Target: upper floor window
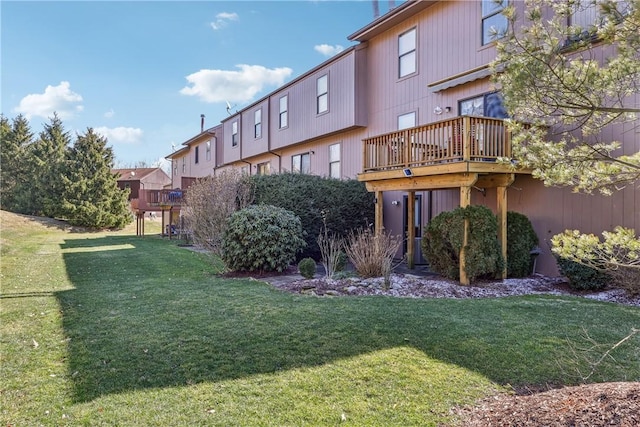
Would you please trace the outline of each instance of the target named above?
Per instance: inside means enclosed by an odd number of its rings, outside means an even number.
[[[573,6],[573,10],[569,20],[569,25],[580,27],[581,29],[590,31],[605,24],[606,18],[601,11],[600,4],[604,0],[575,0]],[[627,0],[615,0],[611,3],[615,5],[615,10],[612,9],[613,14],[615,15],[614,19],[618,20],[622,20],[625,15],[629,13],[630,2]]]
[[[206,160],[209,161],[211,160],[211,149],[212,141],[210,140],[209,139],[206,143]]]
[[[401,130],[411,128],[416,126],[416,113],[414,112],[410,112],[412,113],[409,113],[398,116],[398,130]]]
[[[197,146],[195,147],[194,156],[195,156],[194,163],[197,164],[199,163],[199,146]]]
[[[288,95],[283,95],[279,100],[279,128],[284,128],[288,126]]]
[[[460,101],[459,106],[460,115],[480,116],[498,118],[507,118],[508,115],[503,103],[502,97],[499,92],[493,92],[484,95]]]
[[[292,172],[297,173],[310,174],[310,153],[305,153],[292,156]]]
[[[502,13],[502,12],[506,5],[507,0],[482,0],[482,45],[488,44],[505,35],[508,27],[508,20]]]
[[[328,75],[325,74],[317,79],[317,113],[319,114],[328,111]]]
[[[417,33],[416,28],[414,28],[400,35],[398,39],[399,65],[399,76],[400,78],[416,72],[417,68],[416,37]]]
[[[185,174],[186,172],[186,156],[182,157],[182,173]]]
[[[173,160],[173,168],[174,176],[177,176],[178,172],[178,162],[177,160]]]
[[[270,162],[265,162],[257,165],[257,174],[260,175],[269,175],[270,173]]]
[[[259,109],[254,112],[254,137],[256,138],[260,138],[261,136],[262,128],[261,123],[262,125],[262,116],[261,112],[263,110]]]
[[[233,147],[237,146],[239,141],[238,132],[238,121],[234,121],[232,124],[232,147]]]
[[[340,161],[341,157],[340,148],[340,143],[336,143],[338,144],[333,144],[329,146],[329,174],[331,178],[340,179],[341,175],[340,170]]]

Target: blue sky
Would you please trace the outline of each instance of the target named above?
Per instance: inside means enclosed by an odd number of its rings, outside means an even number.
[[[0,2],[1,30],[1,112],[10,119],[22,113],[30,120],[32,131],[38,133],[56,110],[67,130],[75,134],[91,127],[107,137],[119,166],[130,166],[137,162],[152,164],[171,153],[172,144],[178,145],[200,132],[200,114],[206,114],[205,127],[213,126],[226,116],[226,101],[239,109],[307,71],[352,44],[346,37],[373,20],[372,1],[311,1],[4,1]],[[389,1],[379,1],[380,13],[387,12]]]

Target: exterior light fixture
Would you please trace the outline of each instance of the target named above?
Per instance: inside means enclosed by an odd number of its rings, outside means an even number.
[[[403,172],[406,177],[410,177],[414,175],[413,174],[410,168],[407,168],[403,169]]]

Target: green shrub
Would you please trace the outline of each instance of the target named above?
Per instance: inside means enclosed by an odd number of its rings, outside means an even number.
[[[316,262],[311,258],[307,257],[302,259],[298,264],[298,269],[300,273],[304,278],[309,279],[313,278],[315,274],[316,270]]]
[[[569,286],[575,290],[600,290],[605,288],[610,279],[606,274],[596,269],[566,258],[556,257],[558,265],[561,274],[569,279]]]
[[[507,212],[507,273],[509,277],[524,277],[532,274],[533,263],[533,259],[531,255],[531,250],[537,246],[539,241],[537,236],[529,220],[525,215],[515,212]]]
[[[305,232],[306,248],[298,255],[298,259],[309,257],[320,261],[321,255],[317,240],[317,236],[325,231],[325,226],[328,235],[334,235],[340,238],[346,238],[351,230],[367,227],[373,222],[374,214],[374,194],[368,192],[364,184],[356,180],[341,180],[305,174],[293,173],[284,173],[280,174],[251,176],[255,186],[255,198],[254,203],[274,205],[288,210],[300,217],[302,227]]]
[[[467,261],[465,271],[468,277],[472,281],[478,278],[487,277],[495,278],[500,274],[504,265],[499,243],[497,239],[497,220],[494,214],[487,208],[483,206],[469,206],[465,208],[458,208],[449,212],[444,212],[434,218],[428,225],[422,240],[423,254],[428,261],[432,270],[443,276],[453,279],[459,279],[459,252],[463,245],[464,227],[464,220],[469,219],[468,241],[465,251]]]
[[[267,205],[253,205],[231,214],[223,239],[222,258],[228,268],[234,271],[284,271],[295,259],[296,255],[305,245],[300,219],[293,213],[278,207]]]

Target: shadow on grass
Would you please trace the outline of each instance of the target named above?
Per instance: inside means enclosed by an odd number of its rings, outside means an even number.
[[[76,402],[89,401],[102,395],[139,389],[186,385],[209,381],[219,381],[303,367],[318,366],[335,360],[398,346],[414,346],[434,358],[476,371],[499,383],[565,383],[571,381],[557,362],[567,353],[566,340],[580,328],[586,327],[594,338],[613,340],[608,324],[634,325],[640,323],[640,311],[585,301],[556,298],[511,298],[496,300],[426,300],[371,297],[320,298],[286,294],[258,281],[219,278],[201,254],[179,248],[159,239],[114,236],[97,239],[68,239],[62,246],[66,270],[76,289],[58,293],[68,345],[69,372],[74,381]],[[640,377],[636,361],[623,358],[606,379]]]

